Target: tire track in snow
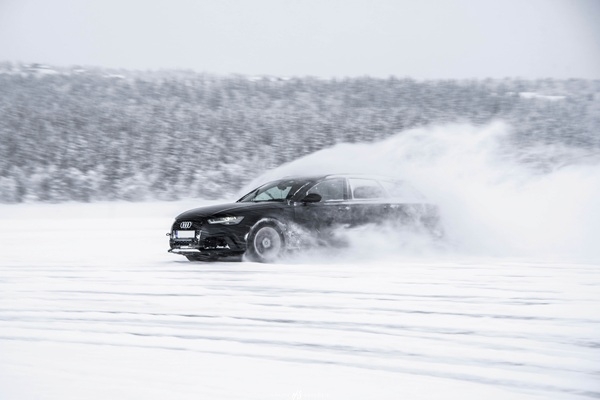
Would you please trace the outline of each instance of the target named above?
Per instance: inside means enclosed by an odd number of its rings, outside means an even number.
[[[573,266],[563,270],[555,266],[535,265],[511,265],[466,266],[394,264],[358,268],[341,265],[265,265],[220,263],[177,267],[170,270],[152,265],[121,269],[107,266],[54,267],[41,265],[25,268],[5,266],[1,269],[0,344],[27,340],[85,344],[92,346],[129,346],[216,354],[300,363],[325,364],[465,381],[542,394],[548,398],[569,394],[585,398],[597,398],[600,392],[594,388],[600,350],[593,346],[600,324],[597,308],[599,297],[590,281],[600,279],[590,268]]]

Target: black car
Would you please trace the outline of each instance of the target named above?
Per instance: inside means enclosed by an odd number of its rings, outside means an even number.
[[[196,208],[178,215],[169,234],[170,252],[186,256],[190,261],[211,260],[227,257],[244,255],[252,261],[267,262],[275,260],[286,251],[301,247],[306,243],[327,243],[335,229],[373,223],[390,222],[426,230],[439,236],[439,220],[437,207],[426,203],[421,195],[404,182],[386,178],[351,175],[326,175],[313,177],[291,177],[267,183],[253,190],[234,203]]]

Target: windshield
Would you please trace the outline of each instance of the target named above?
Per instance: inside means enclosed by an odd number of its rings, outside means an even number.
[[[308,182],[304,180],[287,179],[268,183],[258,188],[241,198],[238,202],[252,202],[283,201],[288,200],[303,186]]]

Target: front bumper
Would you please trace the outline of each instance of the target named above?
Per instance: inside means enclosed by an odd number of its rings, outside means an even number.
[[[194,231],[193,238],[177,238],[174,232],[180,229],[179,226],[180,222],[176,222],[173,226],[170,233],[166,233],[170,238],[169,242],[170,248],[167,252],[188,256],[198,256],[221,257],[243,254],[246,250],[246,244],[247,228],[240,226],[223,226],[217,225],[213,226],[200,222],[195,221],[189,229]]]

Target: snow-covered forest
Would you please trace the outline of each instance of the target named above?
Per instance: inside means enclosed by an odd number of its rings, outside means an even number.
[[[49,202],[69,201],[174,199],[194,197],[219,198],[231,195],[246,182],[268,169],[337,143],[376,141],[410,128],[454,122],[467,122],[477,125],[504,119],[512,128],[509,152],[531,154],[531,149],[542,144],[594,153],[600,152],[600,81],[543,79],[534,81],[511,79],[418,81],[408,78],[381,79],[368,77],[338,79],[221,76],[185,71],[140,72],[78,67],[69,68],[3,63],[0,67],[0,202],[9,203],[38,201]]]

